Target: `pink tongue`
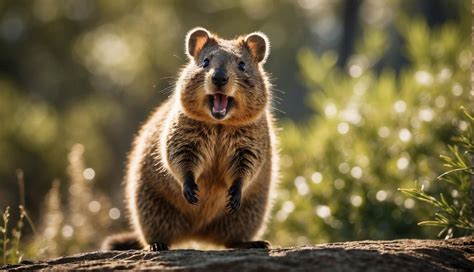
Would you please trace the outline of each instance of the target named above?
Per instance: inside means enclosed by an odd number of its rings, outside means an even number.
[[[213,106],[213,110],[217,112],[223,112],[226,110],[228,103],[228,97],[225,95],[220,94],[216,94],[215,96],[214,94]]]

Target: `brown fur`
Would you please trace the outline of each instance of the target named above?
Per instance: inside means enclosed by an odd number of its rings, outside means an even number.
[[[271,206],[272,185],[275,181],[278,165],[278,155],[275,148],[276,140],[270,108],[270,86],[262,66],[264,56],[255,56],[257,51],[252,50],[242,37],[228,41],[209,34],[207,41],[201,38],[207,31],[189,37],[190,62],[182,71],[174,94],[152,114],[135,139],[130,155],[126,177],[126,199],[131,223],[136,237],[120,236],[106,240],[104,248],[119,249],[121,244],[133,243],[133,239],[138,240],[145,249],[155,243],[171,245],[190,240],[199,240],[229,247],[268,247],[268,243],[261,241],[250,242],[261,234]],[[229,82],[222,91],[233,98],[235,103],[223,120],[217,120],[210,114],[208,95],[216,91],[210,77],[216,67],[225,67],[229,75]],[[183,195],[185,179],[190,179],[190,172],[199,189],[197,205],[192,205]],[[232,212],[226,207],[230,198],[230,187],[241,182],[240,206]],[[238,61],[246,62],[246,71],[237,70]],[[210,58],[209,67],[205,68],[198,65],[206,58]]]

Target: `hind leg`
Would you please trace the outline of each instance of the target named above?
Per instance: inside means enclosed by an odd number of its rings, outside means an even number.
[[[223,215],[212,222],[201,232],[202,239],[210,241],[214,243],[223,245],[228,248],[263,248],[267,249],[272,245],[267,241],[257,240],[253,240],[262,228],[264,224],[267,206],[267,192],[260,192],[244,198],[241,201],[240,207],[234,211],[227,212]]]
[[[178,210],[162,197],[155,191],[143,184],[137,188],[135,202],[138,220],[135,227],[145,248],[154,251],[168,250],[168,246],[179,240],[187,233],[189,227],[189,223],[179,210]]]

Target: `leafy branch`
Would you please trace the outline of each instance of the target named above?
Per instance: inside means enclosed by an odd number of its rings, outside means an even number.
[[[419,222],[418,225],[427,226],[434,226],[442,228],[438,235],[447,238],[453,237],[456,230],[464,234],[474,231],[474,225],[472,221],[472,212],[467,203],[470,203],[471,193],[471,181],[474,175],[474,169],[471,164],[474,154],[474,118],[465,108],[461,108],[465,116],[467,126],[458,137],[455,138],[456,145],[449,147],[451,154],[450,156],[442,155],[440,157],[444,162],[443,166],[449,170],[438,176],[438,180],[444,181],[454,186],[456,191],[460,194],[459,199],[448,201],[444,194],[441,192],[438,198],[431,195],[424,191],[424,187],[416,185],[414,189],[400,189],[398,190],[418,200],[429,204],[439,210],[434,213],[433,220]]]

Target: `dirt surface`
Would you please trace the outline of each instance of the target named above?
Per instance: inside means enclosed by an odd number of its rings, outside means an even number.
[[[474,271],[474,236],[448,240],[404,240],[382,241],[360,241],[313,245],[289,248],[276,248],[269,250],[219,250],[211,251],[189,250],[173,250],[160,252],[138,251],[101,251],[77,254],[76,255],[32,262],[25,261],[17,265],[5,266],[0,269],[13,270],[33,270],[40,269],[53,270],[90,269],[97,270],[138,269],[204,271],[347,271],[433,271],[456,270]]]

